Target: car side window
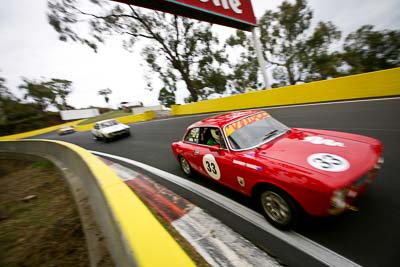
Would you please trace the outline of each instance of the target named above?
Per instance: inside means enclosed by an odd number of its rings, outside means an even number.
[[[198,143],[199,141],[199,128],[194,128],[189,131],[188,132],[185,137],[184,140],[185,141],[193,143]]]
[[[222,137],[220,129],[215,127],[202,127],[200,131],[200,144],[211,146],[214,145],[220,145],[221,148],[226,149],[226,146],[223,137]]]

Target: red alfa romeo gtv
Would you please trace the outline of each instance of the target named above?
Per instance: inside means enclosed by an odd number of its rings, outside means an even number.
[[[255,198],[261,207],[267,220],[278,228],[288,228],[294,225],[302,211],[314,216],[337,214],[347,209],[353,209],[352,201],[362,193],[376,176],[378,170],[383,163],[381,142],[372,138],[354,134],[323,130],[289,128],[271,117],[267,112],[260,110],[248,110],[227,113],[211,117],[195,123],[188,127],[183,140],[172,144],[172,150],[186,176],[191,174],[193,170],[239,192]]]

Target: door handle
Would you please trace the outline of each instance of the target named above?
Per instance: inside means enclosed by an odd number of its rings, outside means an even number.
[[[199,151],[195,150],[194,153],[194,155],[199,155]]]

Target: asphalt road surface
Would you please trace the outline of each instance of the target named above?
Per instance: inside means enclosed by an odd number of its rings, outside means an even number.
[[[396,266],[400,260],[400,161],[400,99],[395,98],[388,100],[382,100],[314,105],[297,106],[265,109],[273,116],[290,127],[311,128],[333,130],[355,133],[376,138],[383,142],[385,162],[379,176],[364,194],[356,201],[359,212],[349,212],[336,217],[309,220],[308,224],[296,230],[301,234],[318,243],[363,266]],[[90,132],[76,133],[59,137],[54,133],[45,134],[37,137],[44,138],[62,140],[73,143],[88,149],[116,155],[139,161],[171,173],[184,177],[171,151],[170,144],[174,141],[181,139],[187,126],[210,115],[198,115],[150,121],[131,125],[132,136],[108,143],[94,141]],[[248,207],[252,207],[252,201],[236,193],[226,189],[205,178],[196,177],[191,180],[221,193]]]

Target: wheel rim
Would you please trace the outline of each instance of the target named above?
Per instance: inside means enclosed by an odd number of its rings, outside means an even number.
[[[284,225],[288,223],[290,221],[291,217],[291,213],[290,208],[287,202],[278,194],[274,192],[270,191],[266,191],[261,195],[262,206],[267,215],[275,222],[280,223],[278,224]]]
[[[181,163],[182,169],[186,174],[190,174],[191,170],[190,171],[190,166],[186,159],[182,157],[181,157],[180,161]]]

